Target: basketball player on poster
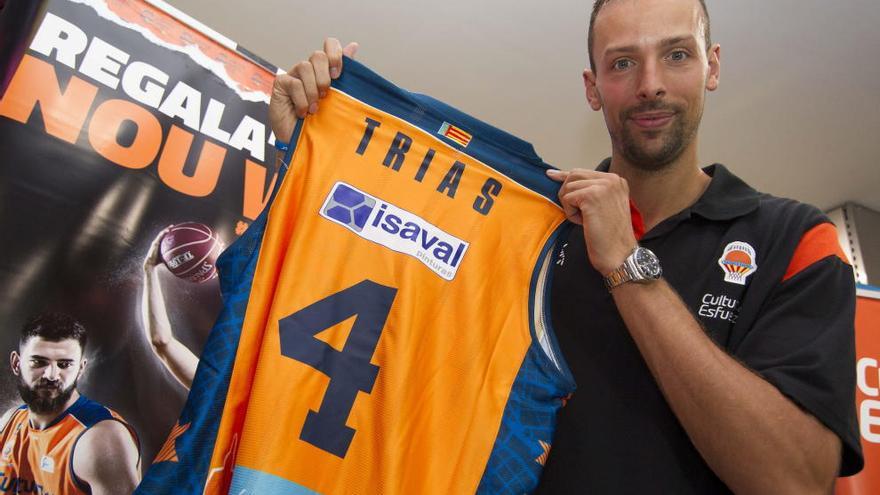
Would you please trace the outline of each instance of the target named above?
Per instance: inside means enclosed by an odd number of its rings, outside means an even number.
[[[0,493],[33,493],[61,495],[90,493],[94,495],[131,493],[140,479],[140,458],[137,436],[133,428],[112,410],[79,394],[76,383],[85,370],[87,362],[84,353],[87,337],[85,328],[73,318],[65,314],[45,313],[27,321],[22,328],[18,348],[11,353],[11,368],[24,404],[8,411],[0,421]]]

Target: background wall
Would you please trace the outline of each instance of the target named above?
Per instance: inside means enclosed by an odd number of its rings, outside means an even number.
[[[409,90],[430,94],[534,143],[539,155],[559,168],[591,167],[611,152],[602,116],[586,108],[580,74],[587,64],[586,31],[592,2],[588,0],[557,0],[545,2],[474,1],[378,0],[367,2],[340,1],[262,0],[244,4],[231,0],[168,0],[174,6],[277,65],[288,68],[320,47],[325,35],[361,42],[358,59]],[[702,128],[701,157],[705,162],[724,162],[758,189],[810,202],[826,211],[849,200],[880,211],[880,165],[880,64],[876,62],[880,46],[880,3],[875,0],[707,0],[714,39],[722,45],[722,87],[709,97]]]

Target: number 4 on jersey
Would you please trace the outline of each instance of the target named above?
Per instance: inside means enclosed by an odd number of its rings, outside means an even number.
[[[365,280],[359,283],[316,302],[280,320],[279,324],[281,351],[282,355],[306,364],[328,376],[330,380],[319,411],[309,410],[299,439],[344,459],[355,432],[346,423],[358,392],[370,393],[378,375],[379,367],[370,363],[396,294],[396,289],[383,286],[369,280]],[[314,336],[319,333],[352,317],[356,317],[343,350],[339,351]]]

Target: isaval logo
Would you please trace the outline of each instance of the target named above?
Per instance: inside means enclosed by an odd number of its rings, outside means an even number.
[[[468,248],[469,244],[410,212],[368,194],[344,182],[337,182],[332,188],[320,210],[321,216],[348,229],[361,237],[386,247],[394,251],[414,257],[446,281],[454,278]]]

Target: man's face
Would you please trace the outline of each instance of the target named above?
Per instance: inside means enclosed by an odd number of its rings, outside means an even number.
[[[11,358],[12,369],[17,378],[20,395],[31,411],[38,414],[60,413],[73,393],[78,379],[81,375],[86,362],[82,357],[82,350],[78,341],[74,339],[67,339],[57,342],[48,341],[38,337],[30,337],[18,351],[13,351]]]
[[[602,108],[614,149],[632,165],[647,171],[661,170],[680,156],[694,142],[702,115],[706,90],[715,90],[718,82],[718,45],[707,53],[704,36],[704,18],[698,0],[614,0],[601,10],[595,22],[593,52],[596,63],[595,72],[585,71],[588,98],[595,111]]]

